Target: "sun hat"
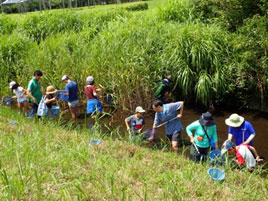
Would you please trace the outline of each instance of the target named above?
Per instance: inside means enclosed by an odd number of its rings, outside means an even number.
[[[225,141],[223,145],[222,144],[221,155],[222,155],[226,153],[227,151],[233,147],[234,147],[234,145],[232,141]]]
[[[240,127],[244,121],[244,118],[243,117],[238,115],[238,114],[235,113],[231,115],[230,116],[229,118],[225,120],[225,124],[232,127]]]
[[[86,79],[86,83],[89,85],[91,85],[92,84],[94,80],[93,76],[88,76]]]
[[[17,83],[14,81],[10,82],[9,85],[10,89],[12,89],[12,87]]]
[[[140,106],[136,107],[136,108],[135,112],[142,113],[147,112]]]
[[[67,80],[70,78],[66,75],[65,75],[63,76],[62,77],[62,81]]]
[[[215,120],[213,118],[211,113],[209,112],[205,112],[207,113],[202,113],[201,117],[200,118],[199,123],[204,126],[211,126],[216,124]]]
[[[53,94],[57,92],[57,90],[52,86],[48,86],[46,90],[46,94]]]

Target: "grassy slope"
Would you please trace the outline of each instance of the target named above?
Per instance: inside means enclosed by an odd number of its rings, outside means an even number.
[[[227,178],[223,184],[212,182],[207,175],[208,165],[200,165],[192,163],[180,155],[159,150],[154,150],[138,146],[124,141],[114,140],[107,134],[101,136],[82,129],[73,130],[66,126],[62,128],[55,122],[33,122],[23,117],[15,111],[8,108],[0,107],[1,151],[0,189],[0,199],[19,200],[216,200],[267,200],[268,190],[268,180],[254,174],[226,169]],[[87,142],[94,138],[102,138],[103,142],[100,146],[89,147]],[[18,121],[17,125],[12,126],[8,123],[14,120]]]

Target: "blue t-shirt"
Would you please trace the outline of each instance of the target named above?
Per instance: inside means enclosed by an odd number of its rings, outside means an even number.
[[[70,83],[69,81],[66,85],[65,89],[68,94],[69,92],[69,95],[68,102],[72,102],[78,100],[78,94],[77,96],[78,91],[78,87],[76,82],[72,81]]]
[[[182,108],[181,107],[182,102],[177,102],[173,103],[165,104],[163,106],[164,109],[163,112],[158,112],[155,114],[154,125],[155,126],[159,125],[161,122],[165,122],[177,116],[178,115],[178,111]],[[184,128],[183,127],[180,121],[180,119],[175,119],[166,124],[165,125],[165,129],[166,135],[171,135],[180,131]]]
[[[252,125],[252,124],[245,120],[241,126],[236,128],[237,127],[229,127],[228,132],[234,136],[236,146],[237,146],[246,141],[251,134],[255,133],[255,131]],[[252,146],[252,141],[248,144]]]

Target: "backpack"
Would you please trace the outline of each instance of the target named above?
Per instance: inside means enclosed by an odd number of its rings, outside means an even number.
[[[47,115],[48,111],[48,108],[45,102],[46,96],[44,95],[41,100],[38,107],[37,114],[37,115],[42,117]]]
[[[161,81],[158,85],[155,91],[154,96],[156,98],[160,98],[162,95],[163,91],[165,87],[165,84]]]

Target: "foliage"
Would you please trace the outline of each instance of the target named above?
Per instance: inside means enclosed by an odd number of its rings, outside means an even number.
[[[148,8],[148,3],[141,3],[132,5],[126,7],[125,9],[129,11],[134,11],[147,10]]]

